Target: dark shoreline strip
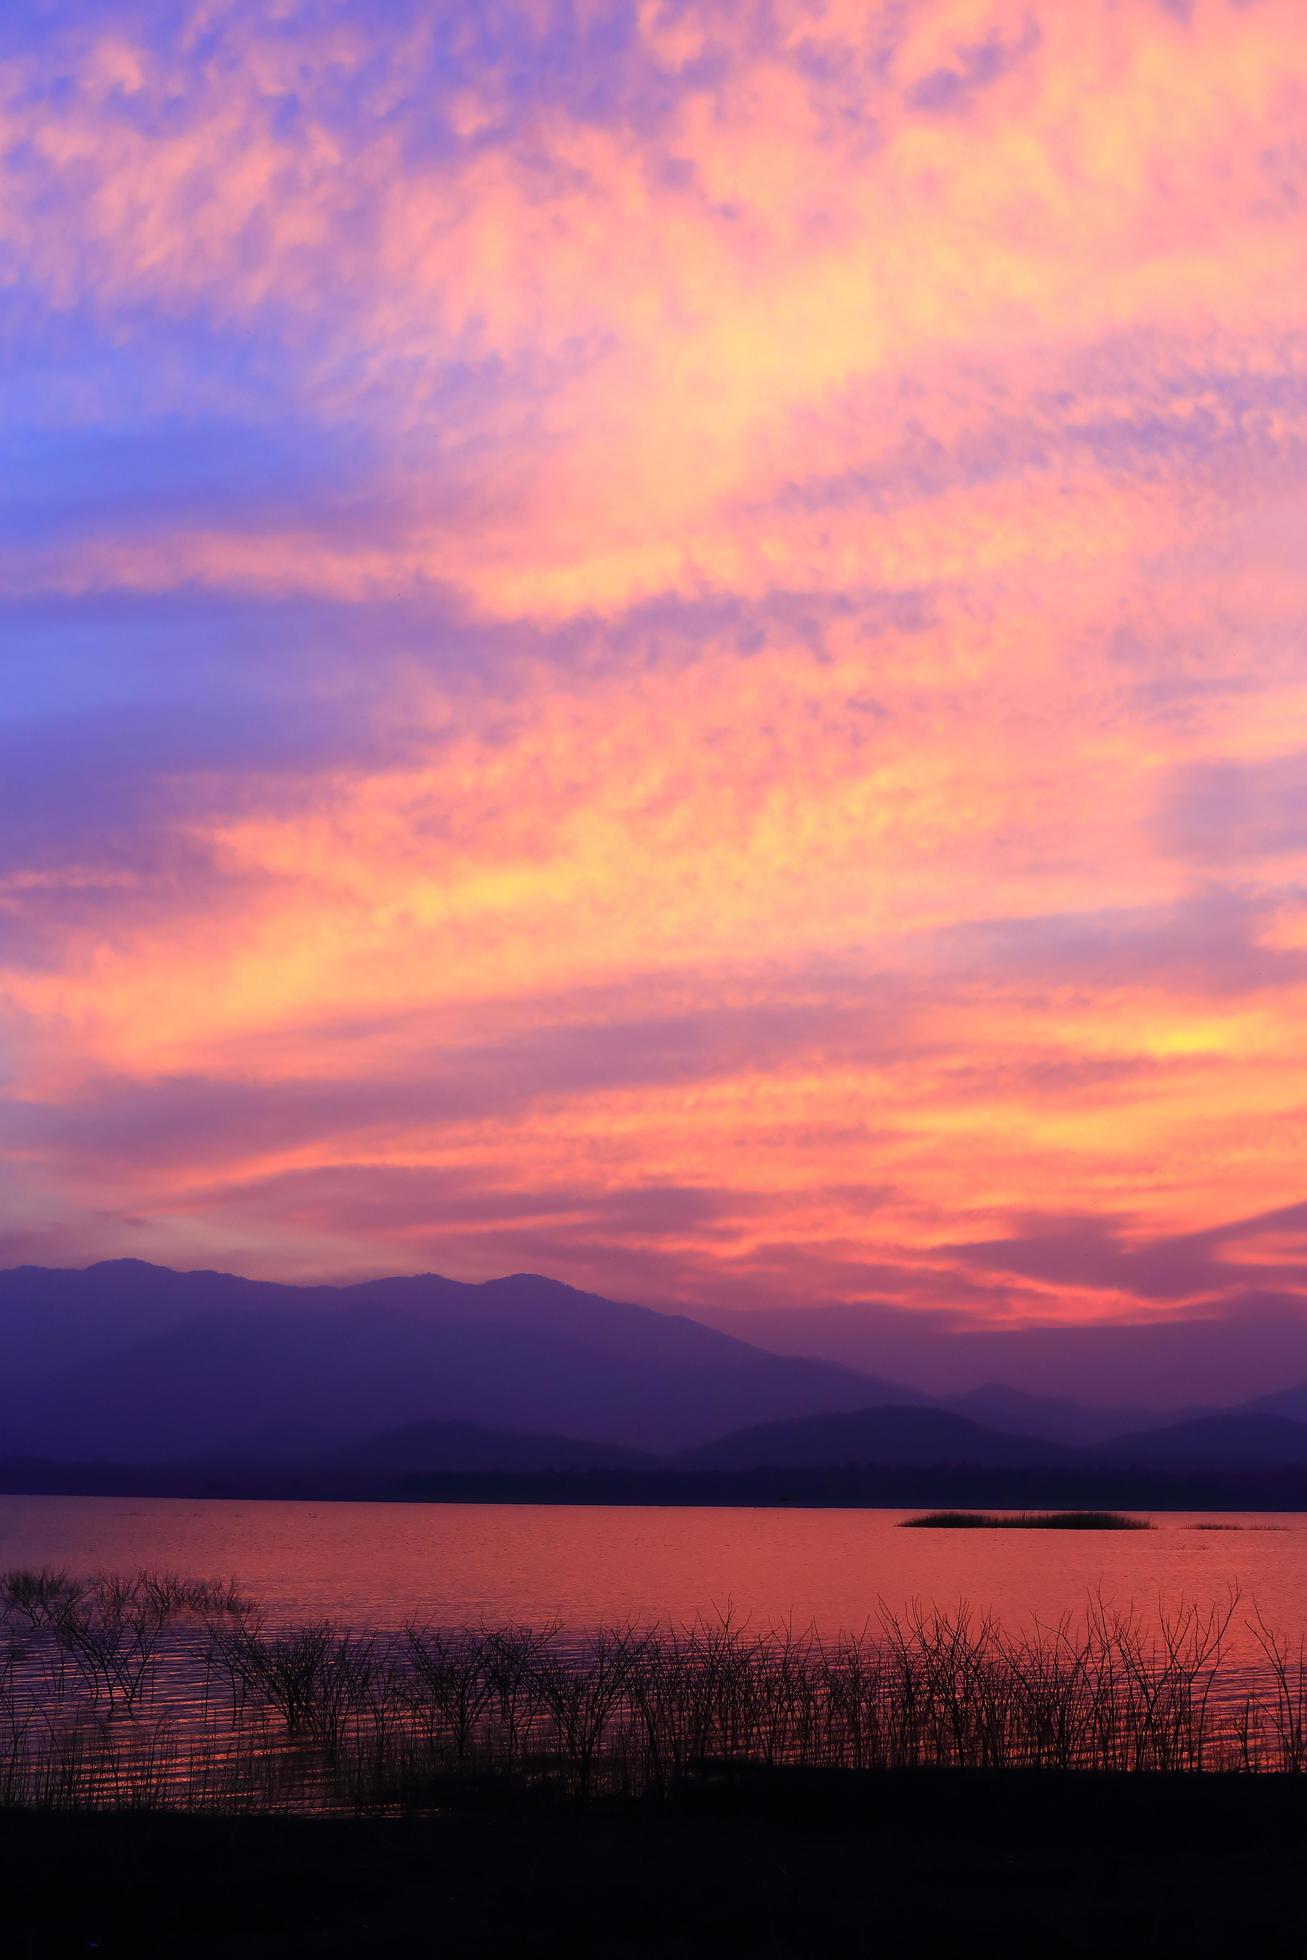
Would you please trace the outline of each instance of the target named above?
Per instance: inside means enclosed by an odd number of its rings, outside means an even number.
[[[338,1467],[224,1463],[161,1464],[69,1463],[0,1458],[0,1494],[284,1501],[826,1509],[1124,1510],[1156,1512],[1307,1512],[1307,1468],[1162,1474],[1145,1467],[1105,1471],[1026,1468],[847,1466],[736,1471],[578,1470],[537,1473],[481,1472],[402,1473],[343,1471]]]

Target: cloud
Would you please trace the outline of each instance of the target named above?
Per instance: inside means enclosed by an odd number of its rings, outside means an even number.
[[[949,928],[942,937],[946,958],[990,974],[1016,974],[1047,985],[1083,984],[1097,989],[1156,988],[1178,995],[1223,997],[1279,988],[1307,980],[1307,951],[1268,943],[1274,923],[1272,902],[1233,890],[1208,887],[1169,907],[1107,908],[1093,913],[1045,914],[1024,919],[981,920]]]
[[[1234,759],[1182,764],[1166,787],[1159,826],[1164,842],[1181,857],[1207,865],[1255,867],[1262,861],[1307,856],[1307,752],[1268,755],[1254,762]]]
[[[1050,1286],[1114,1292],[1140,1300],[1206,1301],[1210,1294],[1218,1311],[1229,1311],[1229,1298],[1242,1288],[1284,1288],[1300,1295],[1307,1306],[1307,1201],[1196,1231],[1160,1237],[1144,1236],[1121,1220],[1101,1215],[1061,1217],[1040,1213],[1020,1222],[1021,1228],[1010,1237],[942,1248],[965,1265],[1019,1275]]]
[[[1138,1312],[1292,1278],[1287,1226],[1208,1242],[1208,1221],[1294,1203],[1307,1084],[1297,1058],[1307,987],[1300,802],[1307,448],[1305,30],[1295,3],[1035,7],[1026,0],[553,7],[228,1],[180,11],[58,0],[0,21],[0,411],[8,491],[0,499],[0,980],[4,1166],[22,1192],[12,1229],[132,1250],[145,1243],[270,1271],[532,1263],[688,1298],[883,1298],[999,1320]]]
[[[950,64],[937,67],[911,85],[906,95],[912,108],[954,114],[967,110],[980,92],[1006,77],[1040,46],[1042,37],[1037,20],[1031,14],[1019,36],[1006,42],[996,33],[979,42],[958,46]]]

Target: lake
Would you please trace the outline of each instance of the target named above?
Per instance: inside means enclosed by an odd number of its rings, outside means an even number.
[[[386,1630],[414,1617],[451,1626],[488,1622],[589,1628],[601,1623],[687,1621],[725,1611],[759,1629],[790,1622],[831,1635],[874,1623],[880,1603],[897,1612],[910,1602],[991,1609],[1010,1627],[1076,1612],[1091,1592],[1117,1608],[1220,1604],[1237,1587],[1243,1602],[1231,1629],[1233,1649],[1252,1649],[1241,1627],[1254,1603],[1269,1625],[1295,1642],[1307,1632],[1307,1515],[1159,1514],[1152,1532],[904,1531],[901,1511],[336,1503],[0,1496],[0,1567],[51,1566],[82,1574],[153,1567],[200,1577],[235,1577],[277,1621],[331,1619],[342,1625]],[[1203,1521],[1240,1529],[1197,1530]]]

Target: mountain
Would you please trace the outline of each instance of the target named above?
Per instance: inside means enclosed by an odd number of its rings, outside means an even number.
[[[419,1421],[371,1436],[339,1452],[338,1462],[353,1468],[386,1470],[399,1472],[482,1471],[540,1472],[557,1470],[633,1468],[654,1465],[659,1459],[647,1453],[611,1445],[594,1444],[575,1438],[498,1429],[469,1421]]]
[[[1286,1389],[1264,1395],[1238,1405],[1237,1413],[1278,1416],[1296,1422],[1307,1423],[1307,1381]]]
[[[682,1454],[677,1461],[686,1468],[727,1470],[740,1469],[889,1465],[909,1467],[928,1465],[1002,1466],[1053,1465],[1075,1461],[1072,1453],[1043,1439],[1005,1435],[954,1413],[937,1409],[888,1406],[748,1426]]]
[[[429,1275],[337,1287],[296,1287],[121,1261],[63,1273],[28,1267],[0,1274],[0,1457],[128,1464],[333,1466],[363,1472],[547,1474],[575,1470],[691,1469],[861,1465],[1084,1466],[1165,1471],[1273,1469],[1307,1462],[1307,1385],[1265,1396],[1234,1410],[1189,1412],[1183,1419],[1104,1408],[991,1382],[936,1401],[902,1382],[811,1357],[779,1355],[690,1318],[608,1299],[529,1273],[473,1285]]]
[[[1307,1465],[1307,1426],[1276,1417],[1239,1414],[1206,1416],[1127,1435],[1092,1448],[1075,1449],[1038,1436],[986,1426],[947,1409],[890,1405],[749,1425],[673,1455],[660,1455],[567,1437],[493,1429],[473,1422],[417,1422],[367,1439],[339,1453],[337,1461],[350,1467],[425,1473],[494,1471],[540,1473],[565,1470],[751,1471],[765,1469],[879,1467],[1047,1468],[1051,1471],[1108,1468],[1187,1473],[1212,1470],[1246,1472]]]
[[[1119,1465],[1185,1470],[1208,1469],[1242,1470],[1307,1465],[1307,1425],[1278,1415],[1241,1411],[1206,1416],[1124,1436],[1092,1452],[1094,1461]]]
[[[299,1288],[115,1262],[81,1272],[0,1274],[0,1353],[19,1352],[24,1364],[0,1385],[0,1455],[153,1462],[196,1457],[329,1457],[358,1435],[421,1420],[461,1420],[655,1451],[686,1447],[743,1424],[916,1398],[912,1390],[824,1362],[779,1357],[683,1317],[604,1299],[531,1274],[471,1285],[431,1275],[340,1287]]]
[[[1109,1441],[1125,1433],[1166,1425],[1192,1415],[1216,1413],[1205,1409],[1161,1411],[1091,1406],[1066,1397],[1036,1395],[998,1383],[989,1383],[956,1396],[941,1398],[937,1405],[1014,1435],[1039,1436],[1069,1446],[1088,1446]]]
[[[5,1385],[11,1387],[67,1365],[71,1356],[84,1362],[168,1332],[214,1304],[270,1307],[280,1289],[214,1272],[177,1273],[131,1259],[99,1263],[78,1272],[29,1266],[0,1271],[0,1347]]]
[[[1307,1378],[1307,1312],[1299,1296],[1251,1291],[1182,1314],[1168,1312],[1133,1321],[983,1327],[945,1310],[922,1312],[881,1300],[793,1308],[696,1306],[693,1311],[704,1323],[776,1353],[802,1354],[915,1382],[931,1400],[950,1399],[986,1383],[1001,1382],[1036,1396],[1061,1398],[1070,1390],[1080,1402],[1107,1407],[1135,1403],[1129,1426],[1144,1427],[1159,1410],[1235,1404],[1266,1395],[1285,1379]]]

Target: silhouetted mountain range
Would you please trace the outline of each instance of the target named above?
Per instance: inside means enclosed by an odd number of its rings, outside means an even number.
[[[27,1268],[0,1275],[0,1354],[16,1357],[0,1387],[0,1454],[159,1461],[185,1455],[283,1457],[335,1452],[352,1438],[417,1420],[472,1421],[504,1428],[585,1436],[589,1441],[656,1450],[681,1448],[747,1422],[916,1398],[912,1391],[827,1363],[780,1357],[678,1316],[600,1298],[530,1274],[470,1286],[433,1275],[338,1288],[273,1286],[211,1273],[175,1274],[133,1262],[115,1262],[56,1274]]]
[[[999,1432],[944,1409],[886,1407],[751,1426],[683,1454],[676,1460],[687,1467],[714,1468],[955,1465],[975,1468],[1039,1466],[1055,1469],[1108,1467],[1174,1473],[1216,1469],[1237,1471],[1307,1465],[1307,1426],[1279,1417],[1237,1412],[1209,1416],[1121,1436],[1105,1443],[1078,1448],[1035,1437]]]
[[[932,1398],[934,1405],[1014,1435],[1044,1437],[1069,1445],[1095,1445],[1131,1431],[1162,1426],[1186,1417],[1210,1413],[1205,1409],[1155,1409],[1114,1406],[1095,1407],[1061,1396],[1036,1395],[993,1382],[951,1397]]]
[[[1066,1462],[1074,1453],[1048,1440],[1002,1433],[946,1410],[890,1406],[749,1426],[682,1454],[679,1461],[692,1468],[735,1470],[759,1467],[802,1467],[949,1464],[1017,1466]]]
[[[448,1471],[485,1471],[536,1472],[561,1470],[651,1467],[662,1460],[650,1453],[562,1436],[496,1429],[484,1424],[462,1421],[422,1421],[405,1425],[362,1440],[340,1451],[338,1462],[345,1467],[399,1472]]]
[[[1307,1425],[1277,1415],[1233,1410],[1122,1436],[1092,1451],[1095,1461],[1147,1467],[1220,1468],[1257,1468],[1307,1464]]]
[[[705,1476],[765,1469],[939,1468],[1161,1475],[1307,1469],[1307,1384],[1274,1392],[1234,1409],[1161,1413],[1098,1408],[989,1383],[952,1398],[931,1398],[909,1385],[811,1358],[778,1356],[689,1318],[604,1299],[531,1274],[471,1286],[430,1275],[343,1287],[286,1287],[214,1273],[176,1273],[126,1260],[63,1273],[28,1267],[0,1274],[0,1454],[24,1488],[40,1487],[32,1460],[69,1464],[327,1466],[324,1476],[610,1473]]]
[[[1240,1406],[1248,1414],[1279,1416],[1292,1421],[1307,1423],[1307,1381],[1281,1391],[1253,1398]]]
[[[1298,1296],[1249,1291],[1179,1313],[1173,1310],[1130,1322],[1100,1321],[1029,1326],[979,1325],[942,1312],[919,1313],[885,1300],[798,1308],[694,1307],[702,1322],[774,1352],[804,1355],[923,1384],[933,1397],[955,1396],[979,1383],[997,1383],[1048,1401],[1072,1395],[1095,1406],[1137,1402],[1135,1420],[1148,1421],[1147,1410],[1187,1409],[1263,1398],[1282,1383],[1307,1381],[1307,1312]]]
[[[1194,1470],[1254,1470],[1307,1465],[1307,1426],[1280,1418],[1236,1413],[1215,1415],[1121,1436],[1103,1444],[1079,1448],[1036,1437],[999,1431],[944,1409],[890,1405],[746,1426],[686,1450],[661,1454],[590,1443],[579,1438],[508,1431],[474,1423],[418,1422],[365,1439],[339,1453],[340,1464],[404,1471],[546,1471],[572,1469],[748,1470],[758,1468],[924,1467],[937,1466],[1071,1469],[1094,1467],[1182,1473]]]

